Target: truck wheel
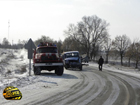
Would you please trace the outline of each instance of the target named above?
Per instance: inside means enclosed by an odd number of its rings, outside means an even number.
[[[55,70],[55,74],[59,73],[58,72],[58,66]]]
[[[65,69],[68,69],[68,67],[69,66],[65,65]]]
[[[40,75],[41,73],[41,68],[39,67],[34,67],[34,75]]]
[[[67,69],[67,67],[64,68]]]
[[[64,69],[63,66],[61,66],[56,69],[56,73],[58,76],[62,76],[63,74]]]
[[[82,71],[82,65],[79,67],[80,71]]]

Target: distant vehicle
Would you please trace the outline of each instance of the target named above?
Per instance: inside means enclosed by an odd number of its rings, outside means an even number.
[[[61,76],[62,74],[63,76],[63,70],[64,72],[63,65],[63,61],[61,57],[59,55],[57,50],[57,46],[54,44],[46,42],[45,43],[41,42],[38,46],[36,50],[34,51],[33,60],[33,64],[34,74],[36,75],[40,75],[41,71],[42,70],[46,70],[50,71],[55,70],[55,72],[56,74]]]
[[[79,52],[77,51],[71,51],[67,52],[64,52],[62,55],[64,66],[66,69],[71,68],[80,68],[78,69],[82,70],[82,66],[81,57],[79,56]]]

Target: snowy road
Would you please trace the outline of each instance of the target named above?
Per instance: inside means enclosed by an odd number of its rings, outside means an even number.
[[[15,104],[26,105],[140,105],[140,78],[138,78],[128,75],[121,73],[113,72],[108,70],[98,71],[97,67],[89,66],[85,66],[84,68],[83,66],[83,71],[71,70],[65,70],[65,74],[61,77],[57,76],[52,73],[48,73],[40,75],[43,77],[52,75],[51,77],[56,79],[60,81],[56,84],[55,85],[55,80],[51,87],[43,86],[38,84],[37,86],[40,87],[35,89],[21,88],[20,89],[23,95],[23,98],[19,101],[9,101],[5,100],[0,102],[0,104],[7,105],[17,105]],[[41,80],[44,81],[46,80]]]

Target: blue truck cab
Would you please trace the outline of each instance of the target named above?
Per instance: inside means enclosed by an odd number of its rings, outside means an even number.
[[[78,69],[82,70],[82,66],[81,57],[79,55],[79,51],[67,51],[69,52],[65,52],[62,54],[63,64],[66,69],[71,68],[80,68]]]

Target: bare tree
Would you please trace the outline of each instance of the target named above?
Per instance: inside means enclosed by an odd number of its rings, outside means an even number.
[[[109,53],[111,49],[112,43],[111,38],[110,40],[109,35],[106,39],[105,37],[103,48],[104,46],[104,49],[106,53],[106,63],[108,63],[108,59]]]
[[[121,35],[123,36],[116,36],[114,42],[113,40],[113,45],[116,50],[120,53],[121,61],[121,65],[123,65],[123,58],[125,53],[127,49],[131,43],[130,39],[125,35]]]
[[[100,44],[96,44],[98,43],[94,44],[96,43],[92,44],[91,47],[90,58],[95,60],[95,59],[98,54],[100,48]]]
[[[2,44],[6,46],[8,46],[10,44],[8,40],[9,39],[3,38],[3,40]]]
[[[71,50],[72,38],[68,37],[64,39],[66,40],[63,41],[62,47],[63,51],[70,51]]]
[[[126,52],[125,56],[128,57],[128,64],[130,67],[130,61],[134,56],[134,49],[135,43],[133,42],[128,48]]]
[[[62,43],[63,43],[59,38],[59,40],[54,42],[56,45],[59,53],[60,53],[64,52],[62,50]]]
[[[85,50],[84,46],[80,45],[77,41],[74,40],[70,37],[68,37],[64,39],[66,40],[63,41],[62,47],[63,51],[67,51],[76,50],[80,52],[81,53],[85,53],[86,48]]]
[[[134,56],[135,57],[133,57],[136,62],[136,64],[135,68],[138,68],[138,64],[140,60],[140,42],[135,42],[134,45],[134,54],[133,52]]]
[[[10,43],[7,38],[3,38],[2,44],[3,48],[10,48],[11,47]]]
[[[90,17],[83,16],[85,17],[83,17],[81,22],[77,22],[79,23],[75,26],[74,24],[70,24],[68,28],[68,30],[64,31],[65,34],[72,37],[73,39],[82,45],[86,48],[87,56],[89,57],[90,50],[91,50],[95,48],[94,47],[93,45],[94,45],[99,41],[100,41],[104,38],[106,37],[107,32],[107,28],[109,24],[110,23],[108,23],[104,20],[100,18],[95,15]],[[91,49],[91,46],[93,46],[93,48]]]
[[[50,38],[50,37],[43,35],[42,34],[41,38],[37,39],[35,42],[36,45],[39,45],[40,42],[48,42],[53,43],[53,39]]]

